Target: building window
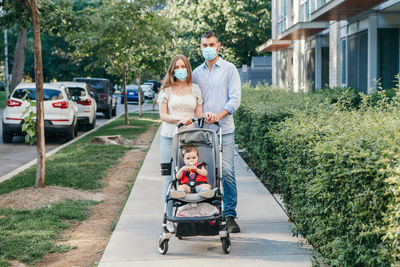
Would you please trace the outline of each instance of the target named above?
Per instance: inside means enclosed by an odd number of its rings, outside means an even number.
[[[347,46],[346,39],[342,39],[341,42],[341,84],[346,85],[347,83],[346,74],[347,76],[347,59],[346,61],[347,53]]]
[[[300,18],[302,22],[306,22],[309,21],[310,17],[309,19],[310,12],[309,5],[309,0],[302,0],[301,3],[301,11],[300,9],[301,15],[300,13]]]
[[[395,75],[400,72],[399,63],[400,45],[399,40],[400,36],[399,29],[389,29],[378,29],[378,52],[377,73],[380,80],[381,84],[384,89],[394,88],[396,84]]]
[[[281,33],[285,31],[287,26],[287,25],[286,8],[287,10],[286,0],[282,0],[284,1],[278,1],[278,6],[279,4],[278,11],[278,26],[277,24],[278,29],[278,33]]]

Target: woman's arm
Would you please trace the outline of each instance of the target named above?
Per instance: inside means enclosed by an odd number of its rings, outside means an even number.
[[[181,120],[182,119],[175,116],[173,116],[169,114],[168,113],[168,108],[167,103],[160,103],[159,106],[159,112],[161,120],[165,121],[165,122],[177,124],[177,122],[178,124]]]
[[[202,117],[203,113],[203,108],[202,104],[198,104],[195,109],[195,117],[198,118]]]

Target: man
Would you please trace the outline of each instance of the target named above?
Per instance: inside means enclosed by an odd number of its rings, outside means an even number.
[[[222,129],[223,155],[223,172],[224,202],[225,214],[227,217],[228,231],[232,233],[240,232],[240,228],[236,222],[237,190],[234,168],[234,133],[235,127],[233,117],[234,112],[238,109],[241,99],[241,83],[239,74],[235,66],[231,63],[222,59],[218,54],[221,44],[218,40],[217,35],[213,32],[209,31],[204,33],[201,38],[201,42],[200,46],[205,62],[193,71],[193,79],[194,83],[198,84],[202,92],[204,104],[203,105],[203,111],[205,112],[206,122],[211,124],[215,122],[219,121]]]
[[[157,102],[159,92],[161,87],[162,77],[161,75],[160,78],[161,76],[160,81],[161,82],[155,81],[154,87],[153,85],[153,90],[155,93],[154,101],[153,102],[152,111],[155,111],[155,106]]]

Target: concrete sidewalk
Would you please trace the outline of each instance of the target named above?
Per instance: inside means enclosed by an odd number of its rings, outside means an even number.
[[[160,175],[159,136],[158,132],[146,157],[131,193],[99,265],[101,267],[156,266],[260,266],[311,266],[312,250],[308,248],[298,239],[292,236],[287,217],[273,197],[265,188],[238,154],[235,155],[235,167],[238,186],[238,223],[241,228],[241,233],[231,235],[232,245],[230,254],[225,255],[222,250],[221,242],[218,236],[206,237],[189,237],[179,240],[173,235],[169,242],[169,249],[167,255],[159,255],[156,246],[156,237],[161,232],[162,212],[162,195],[163,181]]]

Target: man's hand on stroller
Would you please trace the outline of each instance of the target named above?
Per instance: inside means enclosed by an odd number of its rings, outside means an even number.
[[[206,123],[211,124],[212,124],[218,121],[219,119],[218,120],[218,115],[214,113],[210,112],[205,112],[203,116],[204,116],[205,120]]]

